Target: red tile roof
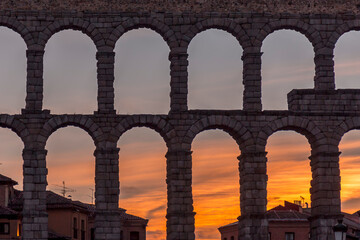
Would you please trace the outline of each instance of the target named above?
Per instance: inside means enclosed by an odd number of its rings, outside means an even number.
[[[51,191],[47,191],[47,209],[75,209],[86,213],[92,215],[95,213],[95,205],[83,203],[79,201],[74,201],[70,199],[64,197]],[[9,206],[13,209],[17,211],[22,211],[23,203],[23,191],[14,190],[15,196],[10,203]],[[143,221],[143,224],[147,224],[148,220],[137,216],[126,213],[126,210],[122,208],[117,209],[120,213],[120,219],[122,220],[139,221]]]
[[[301,213],[297,211],[291,210],[269,210],[266,214],[268,220],[271,221],[308,221],[308,219],[310,216],[310,214],[305,213]]]

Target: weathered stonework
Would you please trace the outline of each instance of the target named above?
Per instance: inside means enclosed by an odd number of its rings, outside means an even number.
[[[185,11],[194,12],[219,12],[223,13],[236,12],[252,12],[291,13],[323,13],[327,14],[345,13],[349,12],[358,13],[360,9],[360,0],[267,0],[228,0],[224,1],[216,0],[65,0],[39,0],[35,1],[21,0],[2,0],[0,4],[0,9],[23,10],[31,10],[70,11],[79,11],[112,12],[116,11],[129,12],[149,11],[162,12],[175,12],[180,13]]]
[[[268,226],[265,217],[267,201],[267,161],[265,149],[268,137],[279,130],[292,130],[304,135],[308,140],[312,148],[310,160],[312,172],[311,193],[312,207],[311,240],[333,240],[332,227],[341,216],[340,199],[339,142],[345,133],[354,129],[360,129],[360,90],[335,89],[333,50],[338,39],[346,32],[360,29],[359,1],[321,0],[252,1],[238,0],[224,1],[206,0],[168,1],[152,0],[148,1],[118,0],[39,0],[35,1],[21,0],[1,0],[0,5],[0,26],[5,26],[20,34],[27,46],[27,88],[26,104],[19,115],[0,114],[0,126],[12,129],[24,141],[24,213],[23,239],[47,240],[47,219],[45,202],[46,178],[46,143],[50,135],[58,129],[67,126],[76,126],[86,131],[92,138],[96,147],[94,155],[96,159],[96,239],[119,240],[120,229],[119,218],[115,210],[118,206],[119,195],[118,156],[117,141],[128,130],[141,126],[153,129],[162,136],[168,148],[167,165],[168,204],[167,209],[167,240],[194,240],[194,216],[192,192],[192,159],[191,144],[196,135],[208,129],[221,129],[231,135],[238,144],[242,154],[239,158],[241,209],[239,232],[241,240],[266,240]],[[118,39],[129,30],[146,27],[152,29],[161,35],[170,48],[169,59],[171,63],[169,82],[171,89],[169,115],[117,115],[114,108],[114,48]],[[43,58],[46,42],[56,33],[65,29],[72,29],[81,31],[92,39],[97,49],[98,107],[91,115],[55,115],[42,108],[43,96]],[[244,89],[242,110],[188,110],[187,104],[188,82],[188,45],[197,34],[208,29],[221,29],[232,34],[243,48],[243,79]],[[281,29],[292,29],[306,36],[313,46],[315,67],[314,88],[306,90],[293,90],[288,96],[289,111],[262,111],[261,96],[261,48],[263,40],[271,33]]]

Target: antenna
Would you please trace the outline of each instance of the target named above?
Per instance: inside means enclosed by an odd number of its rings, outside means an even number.
[[[305,200],[304,202],[305,198],[301,196],[300,197],[302,202],[302,206],[304,206],[305,202]]]
[[[77,190],[66,187],[65,182],[64,180],[62,183],[62,185],[52,184],[55,186],[59,188],[61,188],[56,190],[61,192],[59,193],[61,193],[63,197],[65,197],[67,193],[72,192],[77,192],[75,191]]]

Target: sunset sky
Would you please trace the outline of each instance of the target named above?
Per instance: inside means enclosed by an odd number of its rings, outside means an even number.
[[[235,141],[227,134],[219,130],[209,130],[198,135],[193,142],[193,190],[197,239],[208,240],[219,239],[218,227],[235,221],[240,214],[238,160],[240,151]],[[128,114],[139,113],[159,113],[166,114],[169,110],[169,48],[159,35],[151,30],[139,29],[125,34],[116,44],[115,87],[115,106],[118,113]],[[117,143],[120,149],[120,206],[130,213],[149,219],[148,240],[165,240],[166,208],[166,146],[159,134],[147,128],[136,128],[125,133]],[[44,67],[44,107],[54,113],[93,113],[96,109],[96,73],[95,46],[87,36],[77,31],[65,30],[53,36],[46,47]],[[189,109],[242,109],[242,50],[236,39],[226,32],[218,30],[208,30],[195,37],[189,48]],[[276,109],[287,110],[286,95],[292,89],[313,88],[314,67],[312,46],[304,36],[294,31],[282,30],[272,34],[265,39],[263,46],[263,108],[267,110]],[[67,187],[77,191],[68,193],[75,199],[90,203],[94,181],[94,145],[89,135],[79,128],[68,127],[54,132],[47,143],[48,189],[60,193],[58,187],[64,180]],[[309,192],[311,173],[309,161],[310,147],[305,137],[294,132],[277,132],[270,137],[267,145],[268,157],[268,208],[303,197],[311,205]],[[0,70],[2,87],[0,91],[0,113],[20,113],[20,109],[24,107],[26,70],[25,44],[17,34],[5,28],[0,28]],[[346,134],[341,143],[342,210],[352,213],[360,208],[360,133],[353,131]],[[352,32],[343,36],[336,45],[335,56],[336,88],[360,88],[360,45],[360,33]],[[22,143],[14,133],[7,129],[0,129],[0,173],[19,181],[18,189],[22,189]]]

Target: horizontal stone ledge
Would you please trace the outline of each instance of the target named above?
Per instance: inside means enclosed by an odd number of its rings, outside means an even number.
[[[254,12],[258,13],[262,12],[279,13],[286,16],[292,13],[301,13],[305,14],[314,13],[323,13],[327,14],[340,12],[359,13],[356,0],[345,1],[328,0],[325,5],[323,0],[312,0],[307,3],[298,0],[294,1],[281,1],[269,0],[265,2],[257,0],[247,1],[239,1],[233,0],[225,1],[209,0],[205,1],[201,0],[182,1],[164,0],[156,0],[150,1],[140,0],[135,2],[130,0],[118,0],[114,1],[96,0],[86,0],[80,1],[70,0],[65,4],[60,0],[50,0],[30,1],[20,0],[16,1],[8,0],[1,0],[0,9],[9,9],[39,11],[61,11],[76,12],[80,11],[87,12],[102,12],[127,11],[131,17],[131,12],[137,12],[140,10],[143,12],[173,12],[179,14],[183,12],[203,12],[208,14],[208,16],[216,17],[221,16],[221,13],[226,13],[230,12],[234,15],[239,14],[236,12]],[[325,6],[335,6],[331,8]]]
[[[287,97],[288,101],[288,110],[296,112],[330,112],[339,114],[344,113],[360,113],[360,89],[348,89],[326,90],[304,89],[295,89],[288,93]]]

